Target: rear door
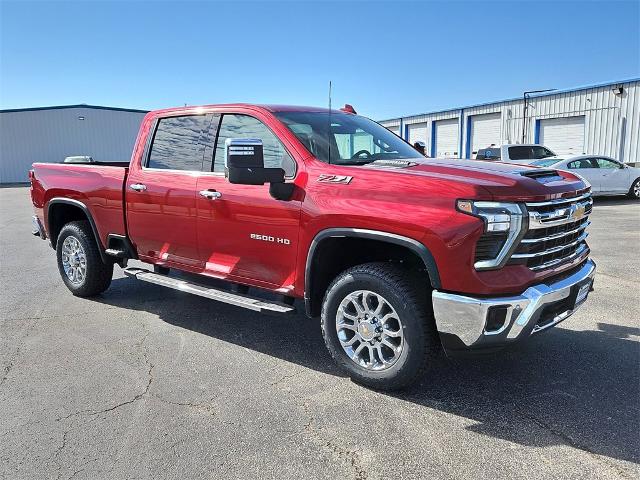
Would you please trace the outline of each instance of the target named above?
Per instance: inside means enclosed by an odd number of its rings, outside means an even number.
[[[243,283],[247,283],[287,292],[293,288],[301,204],[299,199],[284,201],[274,199],[269,192],[269,185],[237,185],[229,183],[224,176],[225,140],[229,138],[246,138],[261,139],[263,144],[265,167],[279,167],[284,169],[288,178],[292,179],[296,172],[296,163],[277,136],[258,118],[246,114],[229,113],[223,115],[214,149],[213,172],[199,177],[197,181],[197,224],[199,256],[207,274]]]
[[[610,159],[599,157],[594,159],[595,160],[601,172],[601,191],[604,193],[626,193],[630,187],[629,170],[622,168],[621,164]]]
[[[207,163],[203,168],[206,145],[211,144],[219,119],[218,114],[168,116],[158,120],[141,165],[132,165],[126,184],[127,222],[129,235],[134,242],[141,259],[155,263],[195,270],[202,268],[198,252],[197,236],[196,191],[198,178],[203,169],[210,169]]]
[[[572,161],[567,164],[567,168],[572,171],[573,171],[587,180],[591,184],[592,192],[601,192],[602,178],[602,172],[599,168],[595,158],[583,158]]]

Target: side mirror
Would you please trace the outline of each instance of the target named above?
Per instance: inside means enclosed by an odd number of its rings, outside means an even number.
[[[225,141],[226,154],[225,159],[225,176],[231,184],[258,185],[270,184],[270,193],[273,198],[280,200],[290,200],[295,186],[291,183],[285,183],[285,171],[281,168],[264,168],[263,144],[261,139],[252,139],[232,138]]]
[[[258,139],[235,139],[227,139],[225,143],[226,148],[225,169],[225,175],[230,183],[236,184],[257,185],[262,185],[266,183],[280,183],[284,182],[284,170],[280,168],[264,168],[263,146],[262,141]]]

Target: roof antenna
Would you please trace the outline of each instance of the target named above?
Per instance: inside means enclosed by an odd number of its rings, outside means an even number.
[[[328,123],[328,131],[327,135],[328,143],[328,163],[331,164],[331,115],[332,93],[332,83],[330,79],[329,84],[329,97],[328,102],[329,106]]]

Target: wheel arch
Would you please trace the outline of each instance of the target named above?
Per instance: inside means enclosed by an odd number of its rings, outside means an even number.
[[[315,236],[310,245],[305,263],[305,288],[304,292],[305,308],[307,315],[311,317],[318,316],[324,292],[329,283],[339,271],[359,263],[365,263],[356,259],[345,262],[339,262],[340,270],[323,268],[321,263],[327,250],[335,250],[337,244],[341,247],[345,245],[345,241],[356,241],[356,247],[365,246],[375,249],[378,245],[385,245],[389,247],[389,256],[405,255],[408,251],[413,257],[409,260],[415,260],[417,265],[426,271],[432,289],[440,288],[440,276],[434,257],[429,249],[422,243],[412,238],[387,232],[381,231],[357,228],[330,228],[321,231]],[[334,245],[328,247],[329,241],[333,241]],[[380,255],[379,251],[375,252]]]
[[[106,255],[94,220],[87,206],[79,200],[61,197],[55,197],[48,202],[47,209],[46,224],[52,248],[56,248],[57,239],[60,232],[67,222],[79,220],[87,220],[91,227],[95,241],[96,241],[101,258],[105,263],[109,260]]]

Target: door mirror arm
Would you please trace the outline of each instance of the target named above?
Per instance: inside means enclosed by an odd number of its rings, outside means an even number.
[[[269,192],[272,197],[277,200],[290,201],[295,189],[295,183],[275,182],[270,182]]]

